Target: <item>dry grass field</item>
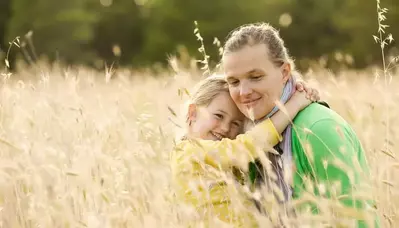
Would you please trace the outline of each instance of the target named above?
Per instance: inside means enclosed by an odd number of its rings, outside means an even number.
[[[123,69],[113,72],[111,81],[109,74],[91,71],[84,68],[64,68],[43,66],[38,69],[21,71],[0,82],[0,227],[14,228],[25,227],[187,227],[189,220],[186,211],[170,202],[172,191],[170,186],[169,153],[173,145],[175,126],[171,120],[175,119],[168,107],[178,112],[182,101],[178,92],[179,88],[190,88],[200,77],[195,73],[191,78],[189,74],[174,75],[166,72],[158,77]],[[392,82],[387,86],[382,78],[375,80],[373,71],[357,72],[344,72],[339,75],[334,75],[325,70],[306,75],[306,80],[319,89],[323,100],[327,102],[352,125],[363,143],[371,169],[374,190],[383,227],[399,227],[399,164],[397,152],[399,148],[399,88],[398,75],[394,75]]]

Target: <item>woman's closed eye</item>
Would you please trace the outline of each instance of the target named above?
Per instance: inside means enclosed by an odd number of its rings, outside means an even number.
[[[256,80],[254,81],[262,79],[264,75],[251,75],[250,78],[252,80]]]

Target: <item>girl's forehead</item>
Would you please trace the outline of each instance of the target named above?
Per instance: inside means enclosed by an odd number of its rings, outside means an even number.
[[[217,111],[223,113],[232,118],[240,120],[244,119],[244,116],[239,110],[232,99],[231,99],[230,95],[227,91],[222,93],[221,93],[216,97],[215,98],[212,103],[208,106],[209,110],[213,111]]]
[[[213,106],[223,108],[229,107],[231,106],[233,102],[228,91],[222,91],[216,96],[215,97],[210,104],[210,106]]]

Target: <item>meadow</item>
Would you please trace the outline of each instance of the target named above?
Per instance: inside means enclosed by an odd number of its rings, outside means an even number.
[[[170,170],[168,161],[178,123],[177,116],[185,97],[184,87],[188,89],[203,76],[199,71],[192,70],[177,74],[167,70],[154,77],[150,72],[120,69],[110,72],[98,72],[82,67],[66,67],[42,65],[33,68],[19,71],[7,78],[4,74],[0,86],[0,227],[186,227],[189,222],[200,228],[202,223],[193,220],[185,209],[170,202],[172,196]],[[371,170],[371,176],[379,213],[383,227],[399,227],[398,209],[399,205],[399,165],[397,156],[399,136],[399,89],[398,74],[393,75],[393,80],[387,85],[384,77],[376,78],[374,70],[354,71],[344,71],[337,74],[322,69],[304,74],[304,78],[319,90],[322,99],[328,102],[333,109],[344,117],[353,127],[363,144]],[[314,220],[328,220],[329,214],[322,214]]]

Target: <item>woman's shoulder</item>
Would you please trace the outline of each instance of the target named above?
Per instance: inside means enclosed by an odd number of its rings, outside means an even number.
[[[301,128],[301,127],[310,129],[315,123],[322,122],[331,124],[333,126],[340,125],[344,127],[350,127],[348,122],[339,114],[332,109],[330,107],[326,102],[318,102],[311,104],[300,112],[298,114],[294,119],[293,122],[295,126]]]
[[[322,102],[324,103],[313,103],[308,106],[297,114],[298,115],[294,118],[293,123],[297,126],[301,126],[308,127],[312,125],[314,123],[324,119],[332,119],[336,120],[341,118],[340,117],[336,112],[331,109],[330,108],[326,102]]]
[[[327,106],[317,103],[312,103],[307,107],[297,114],[293,121],[293,126],[295,130],[293,131],[292,136],[294,142],[298,138],[304,139],[308,135],[309,131],[313,131],[313,128],[322,124],[327,128],[334,128],[337,124],[341,125],[345,121],[338,114]]]

